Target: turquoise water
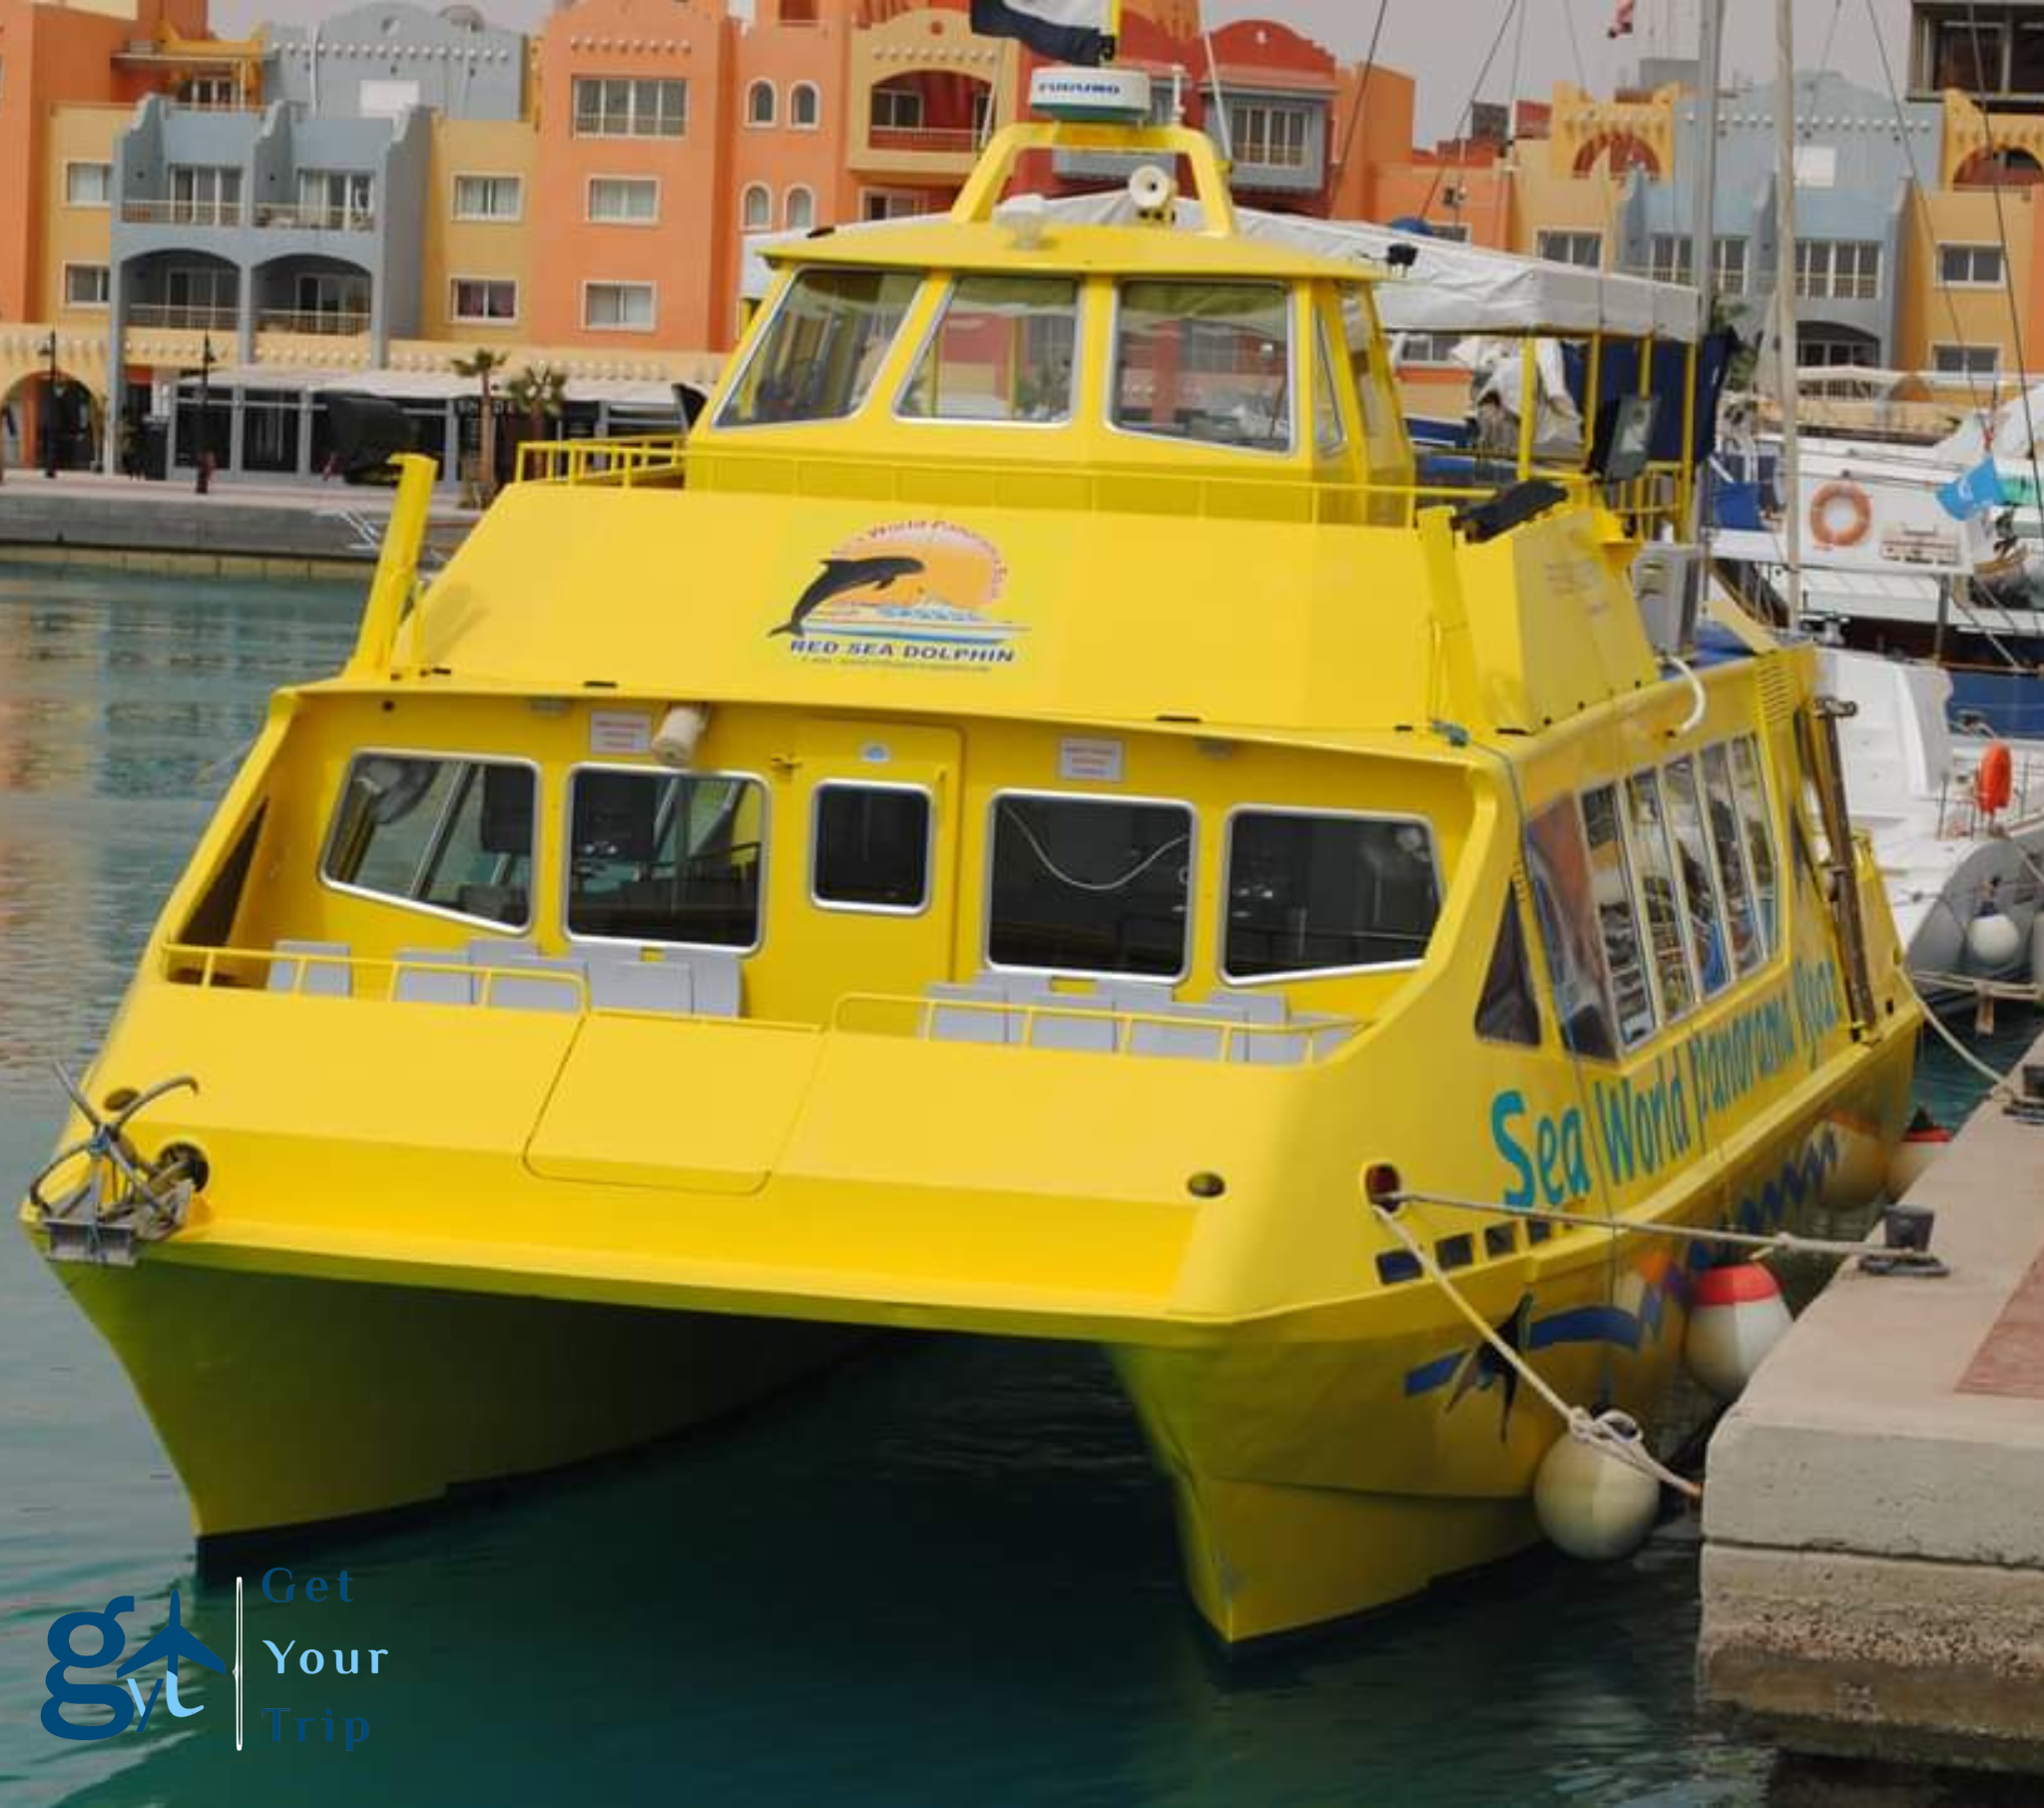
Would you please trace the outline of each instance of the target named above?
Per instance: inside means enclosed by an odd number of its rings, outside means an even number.
[[[39,1725],[53,1616],[132,1593],[135,1627],[162,1625],[173,1586],[208,1643],[232,1642],[233,1584],[196,1583],[183,1494],[120,1372],[22,1242],[0,1233],[0,1805],[626,1801],[1069,1804],[1746,1804],[1770,1799],[1771,1758],[1702,1719],[1691,1700],[1697,1547],[1676,1524],[1631,1563],[1595,1572],[1540,1555],[1338,1635],[1240,1660],[1219,1656],[1181,1595],[1170,1511],[1102,1365],[1089,1354],[938,1339],[892,1345],[739,1425],[396,1533],[318,1549],[281,1536],[249,1563],[248,1748],[233,1751],[230,1692],[189,1664],[183,1681],[206,1711],[86,1745],[55,1740]],[[333,668],[351,639],[357,594],[0,566],[0,1196],[34,1170],[58,1122],[50,1060],[82,1061],[105,1025],[155,910],[273,685]],[[267,1564],[349,1580],[350,1602],[270,1604],[253,1586]],[[364,1674],[278,1677],[262,1639],[363,1652]],[[1932,1079],[1949,1111],[1968,1087],[1953,1069]],[[367,1742],[344,1749],[346,1718],[368,1722]]]

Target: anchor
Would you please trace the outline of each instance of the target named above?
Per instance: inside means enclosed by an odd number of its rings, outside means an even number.
[[[59,1150],[30,1181],[27,1191],[48,1239],[47,1254],[51,1261],[84,1261],[103,1265],[134,1266],[141,1243],[167,1238],[184,1224],[192,1197],[207,1176],[204,1156],[190,1144],[172,1143],[153,1159],[143,1156],[127,1135],[128,1125],[143,1111],[172,1092],[200,1090],[196,1077],[177,1076],[137,1093],[112,1095],[109,1114],[98,1111],[61,1064],[53,1064],[59,1083],[89,1127],[88,1134]],[[53,1200],[42,1190],[60,1170],[83,1159],[83,1176]]]

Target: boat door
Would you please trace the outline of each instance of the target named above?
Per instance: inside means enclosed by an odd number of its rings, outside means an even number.
[[[955,928],[961,737],[951,728],[868,719],[810,718],[800,724],[785,787],[776,786],[775,804],[784,813],[774,840],[780,856],[768,874],[768,921],[801,950],[762,990],[766,1014],[827,1021],[838,998],[851,993],[920,997],[931,980],[950,978]]]

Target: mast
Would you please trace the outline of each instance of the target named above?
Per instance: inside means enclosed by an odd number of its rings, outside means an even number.
[[[1781,487],[1787,579],[1784,595],[1788,629],[1799,628],[1802,598],[1795,282],[1795,88],[1791,0],[1777,0],[1777,53],[1778,59],[1777,291],[1778,377],[1782,407]]]
[[[1714,300],[1715,280],[1715,185],[1717,180],[1719,99],[1722,53],[1723,0],[1702,0],[1699,40],[1699,137],[1693,235],[1693,277],[1699,292],[1704,326],[1708,329]]]

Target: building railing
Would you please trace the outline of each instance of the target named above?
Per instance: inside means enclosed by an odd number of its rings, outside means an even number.
[[[258,311],[256,324],[259,330],[330,336],[345,336],[365,333],[369,328],[370,315],[365,311],[320,309],[310,310],[265,310]]]
[[[888,126],[875,123],[868,128],[868,143],[872,151],[921,154],[977,155],[986,145],[990,129],[929,128]]]
[[[259,228],[364,231],[374,230],[373,210],[361,207],[330,207],[284,204],[260,204],[255,208],[254,225]]]
[[[685,436],[680,433],[657,433],[641,435],[580,439],[526,441],[518,447],[516,481],[632,487],[636,484],[667,482],[680,477],[685,468]]]
[[[239,325],[239,310],[234,304],[180,304],[149,302],[136,302],[129,305],[126,311],[129,324],[136,327],[167,329],[210,330],[233,330]]]
[[[243,209],[240,201],[192,200],[144,200],[128,199],[121,203],[122,220],[128,224],[189,226],[212,227],[238,227],[243,222]]]

